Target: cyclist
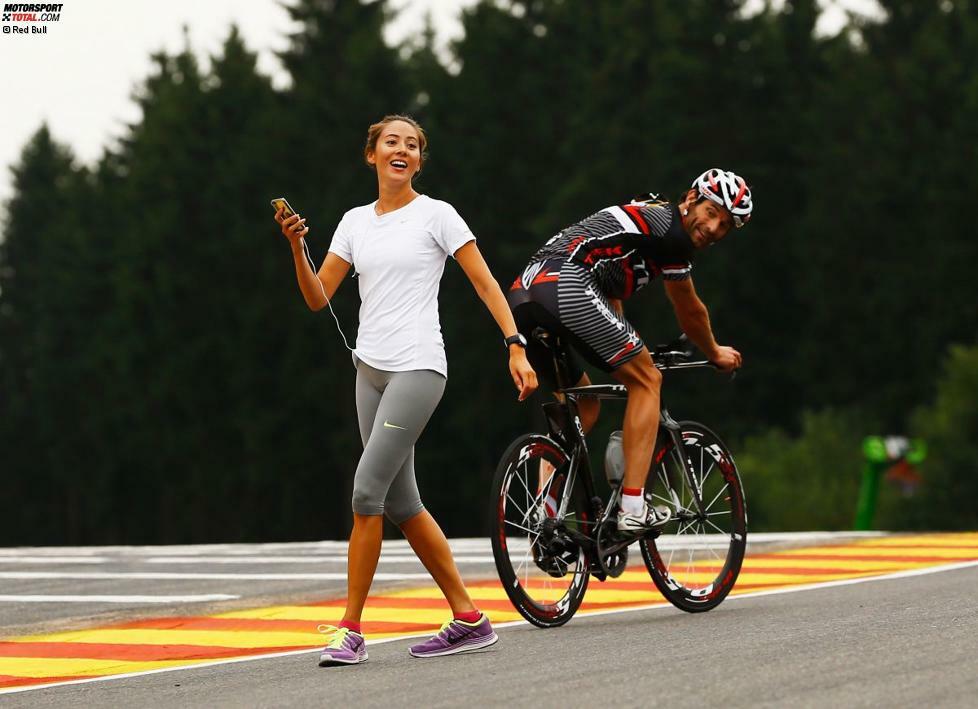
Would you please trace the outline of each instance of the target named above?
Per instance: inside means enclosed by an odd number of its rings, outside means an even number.
[[[726,372],[742,366],[741,354],[732,347],[719,345],[714,338],[707,309],[696,293],[691,275],[694,252],[716,243],[749,221],[752,211],[752,194],[745,180],[734,173],[714,168],[700,174],[675,205],[648,194],[627,204],[607,207],[559,232],[537,251],[506,295],[521,334],[527,339],[527,357],[541,380],[556,389],[556,376],[551,353],[530,335],[539,325],[563,337],[586,361],[611,374],[628,389],[628,397],[623,428],[625,468],[617,526],[621,532],[638,532],[667,522],[671,513],[668,507],[646,505],[643,487],[650,465],[659,423],[661,376],[640,336],[624,316],[622,303],[659,275],[681,328],[715,365]],[[597,399],[580,399],[581,424],[585,431],[591,429],[600,411]],[[591,382],[574,359],[570,380],[580,387]],[[540,513],[552,515],[553,502],[545,499]],[[541,470],[541,491],[550,471]]]
[[[339,625],[322,628],[331,636],[319,659],[322,666],[358,664],[368,658],[361,627],[361,617],[381,551],[384,515],[398,526],[447,599],[454,616],[433,638],[409,648],[413,657],[433,657],[478,649],[497,642],[489,619],[475,607],[463,583],[443,531],[422,504],[414,473],[414,446],[444,392],[447,366],[436,301],[446,256],[455,257],[507,339],[510,373],[522,401],[536,389],[536,377],[521,346],[513,342],[518,332],[499,285],[492,276],[467,225],[451,205],[414,191],[413,181],[425,162],[427,138],[421,126],[408,116],[390,115],[369,127],[364,154],[368,166],[376,172],[379,196],[375,202],[348,210],[337,227],[325,259],[317,274],[311,266],[303,243],[309,229],[299,214],[286,218],[281,208],[275,215],[291,245],[299,285],[308,306],[315,311],[325,307],[352,265],[357,266],[361,303],[357,346],[353,353],[356,370],[356,404],[364,450],[354,478],[353,501],[354,523],[348,550],[348,592],[345,612]]]

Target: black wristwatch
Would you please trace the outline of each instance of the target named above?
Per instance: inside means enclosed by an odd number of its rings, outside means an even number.
[[[527,339],[520,333],[511,336],[504,339],[504,343],[507,348],[512,345],[516,344],[525,349],[527,346]]]

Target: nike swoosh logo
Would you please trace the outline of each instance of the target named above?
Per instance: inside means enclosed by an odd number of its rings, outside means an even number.
[[[408,430],[404,427],[403,427],[392,424],[385,420],[384,424],[382,425],[386,428],[392,428],[402,430]]]

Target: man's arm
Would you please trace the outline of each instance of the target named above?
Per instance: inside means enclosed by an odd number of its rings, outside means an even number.
[[[664,288],[671,302],[680,327],[694,344],[712,361],[717,358],[719,347],[712,332],[707,308],[697,295],[691,277],[681,280],[663,280]]]
[[[708,359],[726,372],[741,367],[742,358],[739,352],[731,347],[718,345],[712,332],[707,308],[696,294],[691,277],[681,280],[667,280],[663,281],[666,292],[672,304],[680,326],[694,344],[701,349]]]

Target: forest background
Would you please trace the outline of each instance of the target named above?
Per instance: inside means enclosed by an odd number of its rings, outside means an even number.
[[[42,125],[21,153],[0,240],[0,545],[262,541],[344,538],[349,531],[352,478],[361,448],[354,411],[354,371],[328,310],[312,314],[299,294],[287,244],[272,220],[269,198],[285,194],[311,225],[309,245],[318,263],[343,212],[376,198],[376,179],[361,160],[366,126],[389,112],[409,112],[428,129],[431,155],[417,190],[452,203],[471,226],[496,278],[506,288],[536,248],[559,229],[605,206],[651,190],[673,199],[703,170],[716,165],[748,176],[757,209],[750,225],[698,259],[693,274],[719,340],[742,351],[746,365],[733,381],[701,370],[667,377],[664,397],[675,417],[702,420],[729,441],[746,485],[751,530],[847,529],[853,524],[866,435],[895,434],[921,438],[929,448],[916,485],[884,485],[876,525],[887,529],[978,529],[978,298],[976,221],[971,218],[978,182],[978,2],[884,0],[882,21],[853,17],[837,36],[816,36],[816,0],[792,0],[747,17],[741,0],[482,2],[463,12],[464,36],[440,56],[431,29],[397,47],[383,42],[387,6],[360,0],[292,0],[289,12],[300,25],[282,56],[292,86],[276,90],[234,28],[205,70],[191,51],[159,55],[136,95],[143,115],[93,166],[84,166]],[[441,317],[451,371],[446,394],[416,449],[419,483],[426,503],[450,536],[476,536],[487,531],[489,482],[501,452],[517,434],[544,426],[538,412],[543,393],[518,405],[497,328],[452,260],[441,285]],[[678,328],[657,283],[626,304],[626,313],[649,343],[673,339]],[[354,334],[359,301],[354,280],[339,289],[333,305],[347,334]],[[609,431],[620,426],[621,410],[609,403],[590,441],[598,471]]]

